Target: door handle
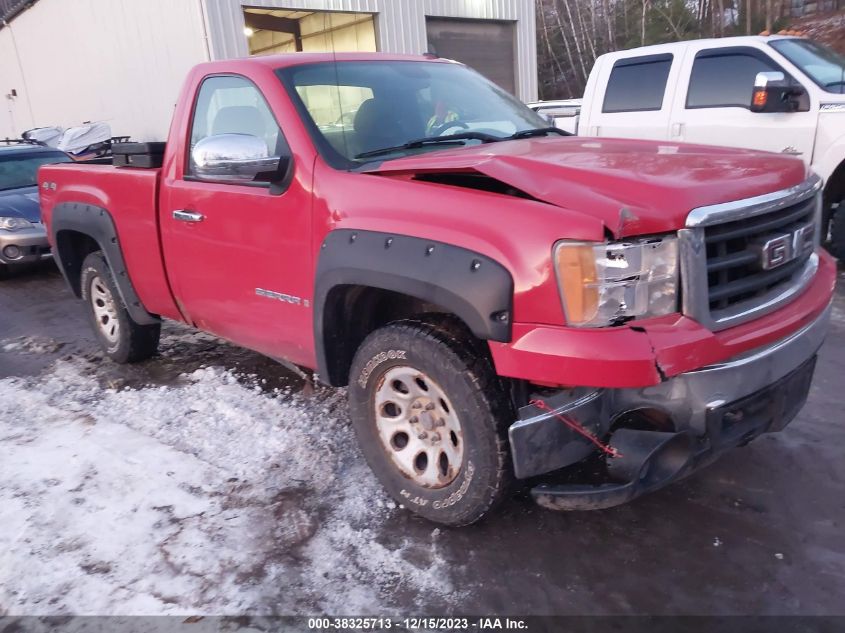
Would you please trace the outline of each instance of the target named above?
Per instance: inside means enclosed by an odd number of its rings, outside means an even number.
[[[174,210],[172,213],[173,219],[186,222],[192,222],[194,223],[203,221],[205,215],[185,210]]]
[[[683,136],[684,128],[684,123],[672,123],[672,136],[678,138]]]

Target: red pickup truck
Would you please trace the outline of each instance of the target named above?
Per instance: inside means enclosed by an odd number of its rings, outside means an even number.
[[[432,521],[458,526],[478,520],[505,494],[513,478],[531,481],[533,497],[543,506],[561,509],[601,508],[619,504],[678,479],[726,450],[787,425],[806,400],[817,352],[826,333],[835,278],[835,263],[819,246],[820,182],[796,158],[752,151],[644,141],[564,137],[527,108],[464,65],[428,56],[295,54],[201,64],[189,74],[166,143],[117,147],[115,165],[59,165],[40,168],[39,181],[44,218],[58,264],[75,294],[82,299],[105,353],[117,362],[140,361],[156,352],[162,318],[181,321],[270,356],[314,369],[329,386],[347,386],[351,419],[365,457],[390,495]],[[539,477],[569,467],[567,478]]]

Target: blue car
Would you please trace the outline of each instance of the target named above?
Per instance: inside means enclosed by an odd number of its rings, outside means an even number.
[[[51,257],[45,228],[41,221],[39,198],[37,183],[37,170],[42,164],[68,162],[72,159],[63,152],[43,146],[20,143],[0,146],[0,277],[7,271],[9,266],[38,261]]]

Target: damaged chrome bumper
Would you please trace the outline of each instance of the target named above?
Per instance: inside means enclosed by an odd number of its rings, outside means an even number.
[[[727,361],[675,376],[655,386],[639,389],[581,389],[557,392],[543,397],[543,410],[531,404],[520,409],[520,419],[510,426],[509,435],[515,473],[518,478],[528,478],[575,464],[593,453],[597,447],[584,434],[573,432],[574,425],[599,438],[606,438],[621,416],[641,411],[656,412],[670,428],[652,431],[616,430],[610,437],[610,445],[623,455],[607,459],[610,476],[620,480],[608,487],[540,486],[532,492],[541,504],[567,509],[606,507],[627,501],[643,493],[660,487],[684,475],[726,449],[749,441],[761,433],[782,429],[797,413],[806,399],[815,363],[815,356],[827,333],[831,309],[829,305],[814,321],[785,339]]]

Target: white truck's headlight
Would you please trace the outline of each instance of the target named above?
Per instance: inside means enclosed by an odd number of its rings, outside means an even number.
[[[567,324],[576,327],[601,327],[617,324],[633,318],[648,317],[669,314],[677,310],[678,263],[677,239],[675,235],[607,243],[560,241],[554,246],[554,261]]]
[[[11,231],[28,228],[32,228],[34,225],[29,221],[23,218],[15,217],[0,217],[0,229]]]

